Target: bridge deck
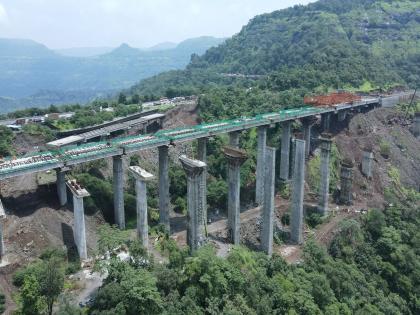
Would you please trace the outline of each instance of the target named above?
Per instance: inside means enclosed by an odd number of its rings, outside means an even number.
[[[284,110],[280,110],[276,112],[258,115],[254,117],[242,117],[237,119],[221,121],[210,123],[167,130],[162,130],[154,134],[125,137],[116,138],[109,143],[103,142],[98,142],[86,144],[78,146],[64,147],[59,149],[19,158],[15,159],[7,159],[0,163],[0,180],[30,173],[38,172],[65,166],[74,165],[113,156],[130,153],[159,146],[179,143],[205,137],[242,130],[305,117],[348,109],[362,107],[379,103],[381,99],[375,98],[370,98],[351,104],[339,104],[332,107],[324,107],[320,108],[310,107],[306,107]]]

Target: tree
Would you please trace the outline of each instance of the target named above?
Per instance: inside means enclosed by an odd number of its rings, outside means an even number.
[[[139,93],[138,95],[137,93],[133,95],[131,99],[131,103],[134,104],[140,104],[140,98]]]
[[[34,275],[28,275],[25,279],[22,286],[20,290],[21,304],[21,308],[22,314],[27,315],[38,315],[42,313],[47,307],[45,300],[41,295],[41,289],[38,281]]]
[[[127,102],[127,98],[125,94],[121,92],[118,97],[118,104],[124,104],[124,106]]]
[[[39,277],[39,286],[41,295],[45,298],[48,308],[48,314],[52,315],[53,305],[59,295],[62,291],[64,286],[64,270],[63,261],[55,257],[52,257],[44,262],[41,266]]]

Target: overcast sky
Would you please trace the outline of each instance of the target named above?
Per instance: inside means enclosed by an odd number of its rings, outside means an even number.
[[[51,48],[89,47],[98,46],[116,46],[124,42],[136,47],[147,47],[164,41],[178,42],[188,38],[206,35],[221,37],[227,37],[236,33],[255,15],[288,7],[297,4],[306,4],[314,1],[308,0],[0,0],[0,37],[33,39],[46,45]]]

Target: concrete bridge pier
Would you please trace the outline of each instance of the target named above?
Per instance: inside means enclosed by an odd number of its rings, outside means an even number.
[[[310,154],[311,148],[311,131],[312,127],[315,122],[315,121],[314,117],[306,117],[301,120],[303,125],[303,130],[304,140],[306,144],[305,151],[305,155],[306,159],[308,159]]]
[[[4,224],[2,218],[0,218],[0,263],[1,263],[3,258],[5,254],[5,249],[3,231],[4,230],[3,225]]]
[[[305,167],[305,140],[295,139],[295,148],[294,171],[292,192],[291,217],[291,241],[296,244],[301,244],[303,241],[303,205],[304,189]]]
[[[341,188],[340,195],[339,199],[341,204],[351,205],[352,203],[352,190],[353,176],[353,172],[354,162],[349,159],[345,159],[345,160],[341,162],[341,169],[340,176]]]
[[[374,156],[371,148],[365,148],[362,153],[362,172],[368,179],[372,178],[372,167]]]
[[[234,148],[239,148],[240,132],[241,131],[234,131],[229,133],[229,146],[233,147]]]
[[[420,112],[416,112],[415,114],[413,126],[413,132],[414,136],[418,139],[420,139]]]
[[[203,171],[202,178],[201,188],[203,201],[202,200],[203,211],[203,215],[205,220],[205,224],[207,227],[207,172],[208,174],[207,168],[207,145],[208,139],[206,138],[199,138],[198,141],[198,146],[197,159],[200,161],[205,162],[206,166]]]
[[[338,112],[337,117],[338,121],[341,122],[345,121],[345,120],[347,116],[347,112],[346,110],[342,110]]]
[[[321,130],[324,132],[328,132],[330,130],[331,120],[331,113],[323,113],[325,114],[321,114]]]
[[[123,156],[113,156],[113,178],[114,200],[114,216],[116,225],[121,229],[125,229],[125,220],[124,197],[124,179],[123,160]]]
[[[170,185],[169,176],[169,150],[168,146],[161,146],[158,148],[159,156],[159,202],[160,220],[160,224],[164,225],[168,233],[170,233],[170,219],[169,210],[170,198],[169,189]]]
[[[86,189],[83,188],[73,180],[67,181],[67,186],[68,186],[73,195],[74,219],[74,224],[73,231],[75,243],[80,257],[82,259],[87,259],[86,231],[85,230],[84,204],[83,198],[90,196]]]
[[[280,179],[284,182],[288,181],[289,179],[290,149],[291,127],[291,121],[287,121],[282,123],[282,128],[281,149],[280,170]]]
[[[264,200],[264,188],[265,166],[266,145],[267,137],[267,126],[258,127],[258,143],[257,156],[256,179],[256,194],[255,201],[258,205],[262,205]],[[275,169],[272,170],[275,172]]]
[[[136,181],[135,183],[136,197],[137,223],[137,233],[140,241],[145,249],[147,249],[149,244],[148,231],[148,220],[147,197],[147,182],[154,179],[154,175],[147,172],[143,169],[137,166],[131,166],[129,169],[131,173],[134,177]]]
[[[57,192],[60,206],[64,206],[67,202],[67,190],[65,180],[65,170],[61,169],[56,169],[56,175],[57,179],[56,184],[57,188]]]
[[[240,166],[247,160],[247,155],[245,151],[236,148],[230,147],[224,147],[224,153],[228,161],[228,228],[229,236],[232,242],[237,246],[240,242]]]
[[[190,159],[184,155],[180,157],[180,161],[187,175],[187,203],[188,213],[187,220],[188,218],[187,229],[187,242],[192,253],[206,243],[206,218],[204,217],[202,184],[203,178],[203,173],[206,168],[206,164],[202,161]]]
[[[329,211],[328,205],[329,199],[329,193],[330,171],[330,161],[331,145],[332,141],[330,136],[332,135],[324,133],[320,138],[321,155],[320,178],[319,199],[318,208],[319,212],[323,215],[327,215]]]
[[[273,230],[274,212],[275,182],[275,148],[266,147],[265,168],[264,199],[262,217],[261,242],[261,248],[267,255],[271,256],[273,251]]]

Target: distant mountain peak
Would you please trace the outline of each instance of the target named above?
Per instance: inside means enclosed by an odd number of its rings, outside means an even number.
[[[140,50],[136,48],[132,47],[126,43],[122,43],[120,46],[110,52],[110,54],[115,55],[119,55],[128,56],[135,55],[139,54]]]

